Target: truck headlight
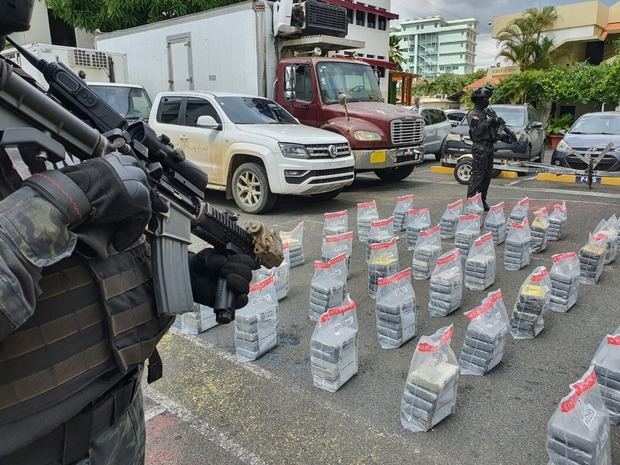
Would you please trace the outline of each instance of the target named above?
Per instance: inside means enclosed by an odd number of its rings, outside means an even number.
[[[358,130],[353,133],[355,139],[359,141],[381,141],[382,139],[381,135],[372,131]]]
[[[556,150],[562,152],[567,152],[572,151],[572,147],[571,147],[563,140],[561,140],[558,145],[557,144]]]
[[[279,143],[280,148],[282,153],[284,157],[290,158],[305,159],[309,158],[309,155],[304,145],[299,144],[285,143]]]

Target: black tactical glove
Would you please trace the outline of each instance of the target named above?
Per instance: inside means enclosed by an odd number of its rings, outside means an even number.
[[[506,123],[504,119],[500,117],[498,117],[497,120],[498,125],[505,125]]]
[[[236,309],[244,307],[248,302],[249,285],[252,278],[252,270],[255,266],[254,260],[250,256],[241,254],[231,254],[227,251],[207,248],[196,254],[190,254],[189,267],[194,301],[213,308],[219,277],[226,279],[229,290],[236,295]]]

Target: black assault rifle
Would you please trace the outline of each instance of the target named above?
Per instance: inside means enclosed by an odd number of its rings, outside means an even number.
[[[127,121],[89,88],[86,83],[64,64],[56,62],[48,63],[8,39],[22,55],[42,73],[49,84],[48,95],[19,75],[20,71],[5,60],[0,60],[0,129],[4,128],[0,146],[8,154],[8,159],[0,157],[0,176],[14,188],[18,188],[22,180],[30,174],[29,169],[40,169],[48,163],[66,162],[65,150],[72,156],[82,160],[98,157],[114,151],[132,155],[142,162],[149,176],[149,182],[169,206],[169,212],[158,217],[157,226],[150,230],[154,280],[158,310],[165,314],[185,313],[193,309],[187,258],[187,246],[191,241],[190,232],[217,248],[223,248],[252,256],[257,267],[263,265],[270,267],[278,266],[283,260],[281,240],[278,233],[266,230],[262,223],[251,222],[246,230],[239,226],[234,215],[218,211],[204,202],[208,175],[185,157],[182,151],[174,148],[166,136],[158,137],[149,125],[141,121],[129,125]],[[222,279],[218,284],[214,308],[218,323],[229,323],[235,317],[234,295],[226,289],[226,282]],[[94,237],[87,242],[107,244],[109,237]],[[25,164],[10,156],[13,149],[18,149]]]
[[[489,106],[484,110],[484,111],[498,122],[498,132],[502,132],[506,138],[505,142],[510,144],[511,143],[515,143],[518,139],[516,135],[505,123],[501,123],[499,117],[495,111]]]

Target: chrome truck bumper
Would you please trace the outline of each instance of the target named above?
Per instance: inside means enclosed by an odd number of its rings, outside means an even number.
[[[355,161],[355,171],[370,171],[374,170],[422,163],[424,159],[424,148],[421,144],[416,146],[402,147],[389,149],[369,150],[352,150]]]

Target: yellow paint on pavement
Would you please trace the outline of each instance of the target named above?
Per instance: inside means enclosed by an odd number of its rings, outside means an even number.
[[[432,172],[430,173],[441,174],[452,174],[454,170],[454,169],[450,167],[438,166],[432,166],[430,171]]]
[[[539,181],[553,182],[568,183],[576,183],[576,175],[558,175],[550,173],[539,173],[536,178]]]

